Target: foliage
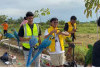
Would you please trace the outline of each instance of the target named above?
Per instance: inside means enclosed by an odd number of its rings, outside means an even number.
[[[6,20],[8,16],[4,15],[0,15],[0,23],[2,23]]]
[[[48,25],[50,25],[50,20],[47,20],[46,23]]]
[[[80,21],[78,20],[77,19],[76,24],[80,24]]]
[[[35,17],[40,17],[40,15],[45,16],[45,15],[49,15],[50,13],[49,9],[48,8],[46,9],[42,8],[41,10],[35,10],[34,14],[35,16],[33,17],[37,18]]]
[[[21,17],[16,20],[16,24],[18,24],[19,22],[19,24],[23,21],[23,17]]]
[[[63,21],[62,19],[60,22],[59,20],[59,25],[64,25],[65,23],[64,19]]]
[[[99,10],[100,6],[99,0],[83,0],[85,1],[85,5],[86,9],[84,11],[84,15],[86,12],[86,16],[88,19],[89,16],[92,17],[92,10],[96,9],[95,10],[95,13]]]

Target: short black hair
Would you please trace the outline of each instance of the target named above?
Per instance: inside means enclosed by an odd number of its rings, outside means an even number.
[[[26,17],[33,16],[35,15],[33,13],[29,11],[29,12],[26,13]]]
[[[71,16],[70,20],[77,20],[76,16]]]
[[[27,20],[25,16],[24,19],[25,20]]]
[[[100,28],[100,16],[99,19],[97,20],[97,24]]]
[[[56,18],[51,18],[50,22],[58,20],[57,21],[59,20]]]

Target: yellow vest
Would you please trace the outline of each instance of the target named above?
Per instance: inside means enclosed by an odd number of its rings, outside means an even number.
[[[73,27],[71,23],[72,22],[68,22],[68,32],[72,32],[73,28]],[[76,29],[76,23],[74,23],[74,29]],[[71,37],[71,34],[68,34],[70,35],[65,37]]]
[[[55,52],[55,39],[52,39],[51,45],[49,47],[50,52]],[[61,50],[62,51],[64,51],[64,43],[62,35],[57,36],[59,37],[60,44]],[[49,33],[53,30],[55,29],[51,26],[52,27],[48,28],[48,31]],[[55,36],[54,32],[52,35],[55,37]],[[57,30],[57,34],[59,31],[60,30]],[[57,29],[59,28],[54,28]]]
[[[24,37],[27,38],[31,37],[32,36],[32,32],[30,26],[27,24],[22,25],[24,26]],[[33,34],[36,38],[37,37],[38,40],[38,28],[36,24],[34,24],[33,27]],[[24,47],[28,49],[30,49],[29,41],[26,41],[22,43],[23,47]]]

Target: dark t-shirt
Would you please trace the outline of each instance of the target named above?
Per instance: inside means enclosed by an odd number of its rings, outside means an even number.
[[[64,31],[68,31],[68,27],[69,29],[68,24],[69,23],[65,23],[64,30]]]
[[[93,47],[92,60],[92,65],[98,67],[100,67],[100,40],[99,40],[96,42],[95,43]]]
[[[18,35],[20,37],[24,37],[24,27],[22,25],[19,30]],[[35,26],[31,25],[28,24],[30,27],[33,34],[33,27]],[[39,29],[38,36],[42,35],[41,34],[41,30],[39,26]],[[24,47],[23,46],[23,50],[30,50],[28,49]]]

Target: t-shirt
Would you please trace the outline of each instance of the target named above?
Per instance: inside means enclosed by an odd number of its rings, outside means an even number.
[[[68,23],[65,23],[64,31],[68,31],[68,27],[69,29],[68,24]]]
[[[92,65],[98,67],[100,67],[100,40],[99,40],[96,42],[95,43],[93,47],[92,60]]]
[[[0,25],[2,25],[4,30],[7,30],[8,28],[8,24],[6,23],[2,24]]]
[[[55,32],[55,50],[56,48],[55,52],[49,52],[48,50],[49,54],[56,54],[63,53],[65,51],[61,51],[61,48],[59,39],[57,34]],[[48,35],[49,34],[47,29],[46,31],[45,29],[45,33],[44,36]]]
[[[19,30],[18,35],[20,37],[24,37],[24,29],[23,25],[22,25]],[[28,24],[30,27],[32,31],[33,34],[33,24],[31,25]],[[39,29],[38,36],[42,35],[41,34],[41,30],[39,26]],[[24,47],[23,46],[23,50],[30,50],[28,49]]]

